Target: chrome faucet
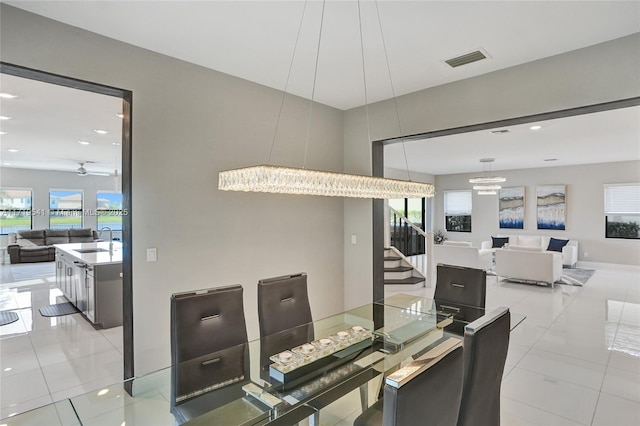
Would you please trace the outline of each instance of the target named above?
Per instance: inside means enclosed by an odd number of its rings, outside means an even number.
[[[99,232],[99,237],[101,237],[104,230],[107,229],[109,230],[109,253],[112,254],[113,254],[113,232],[111,228],[107,226],[105,226],[101,228]]]

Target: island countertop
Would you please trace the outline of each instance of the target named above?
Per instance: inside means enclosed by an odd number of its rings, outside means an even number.
[[[113,249],[111,253],[109,251],[109,242],[74,243],[64,244],[54,244],[55,250],[60,250],[84,263],[91,265],[105,265],[122,263],[122,243],[114,241],[113,244]]]

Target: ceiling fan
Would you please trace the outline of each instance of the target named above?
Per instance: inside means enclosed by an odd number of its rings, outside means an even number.
[[[77,170],[77,175],[80,176],[94,175],[95,176],[107,176],[111,175],[109,173],[99,172],[88,172],[84,166],[84,164],[90,163],[94,163],[91,161],[87,161],[83,162],[79,162],[80,167]]]

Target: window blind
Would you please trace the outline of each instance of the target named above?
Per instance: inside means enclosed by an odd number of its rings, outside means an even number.
[[[444,213],[446,216],[451,215],[472,215],[472,191],[444,191]]]
[[[604,204],[605,214],[609,215],[616,214],[640,214],[640,184],[633,183],[635,184],[609,184],[604,186]]]

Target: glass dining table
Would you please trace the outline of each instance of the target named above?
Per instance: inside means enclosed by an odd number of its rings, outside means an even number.
[[[367,406],[369,381],[380,376],[385,377],[449,338],[462,339],[465,325],[484,315],[484,309],[402,294],[398,294],[289,330],[205,357],[201,365],[213,364],[231,354],[233,362],[218,366],[217,372],[204,379],[201,374],[196,381],[199,385],[187,394],[177,395],[175,382],[189,380],[194,377],[184,373],[185,366],[176,365],[74,397],[66,399],[2,420],[1,425],[68,425],[107,424],[130,426],[139,424],[168,425],[291,425],[320,412],[326,406],[356,389],[360,389],[362,406]],[[511,312],[511,330],[526,318]]]

